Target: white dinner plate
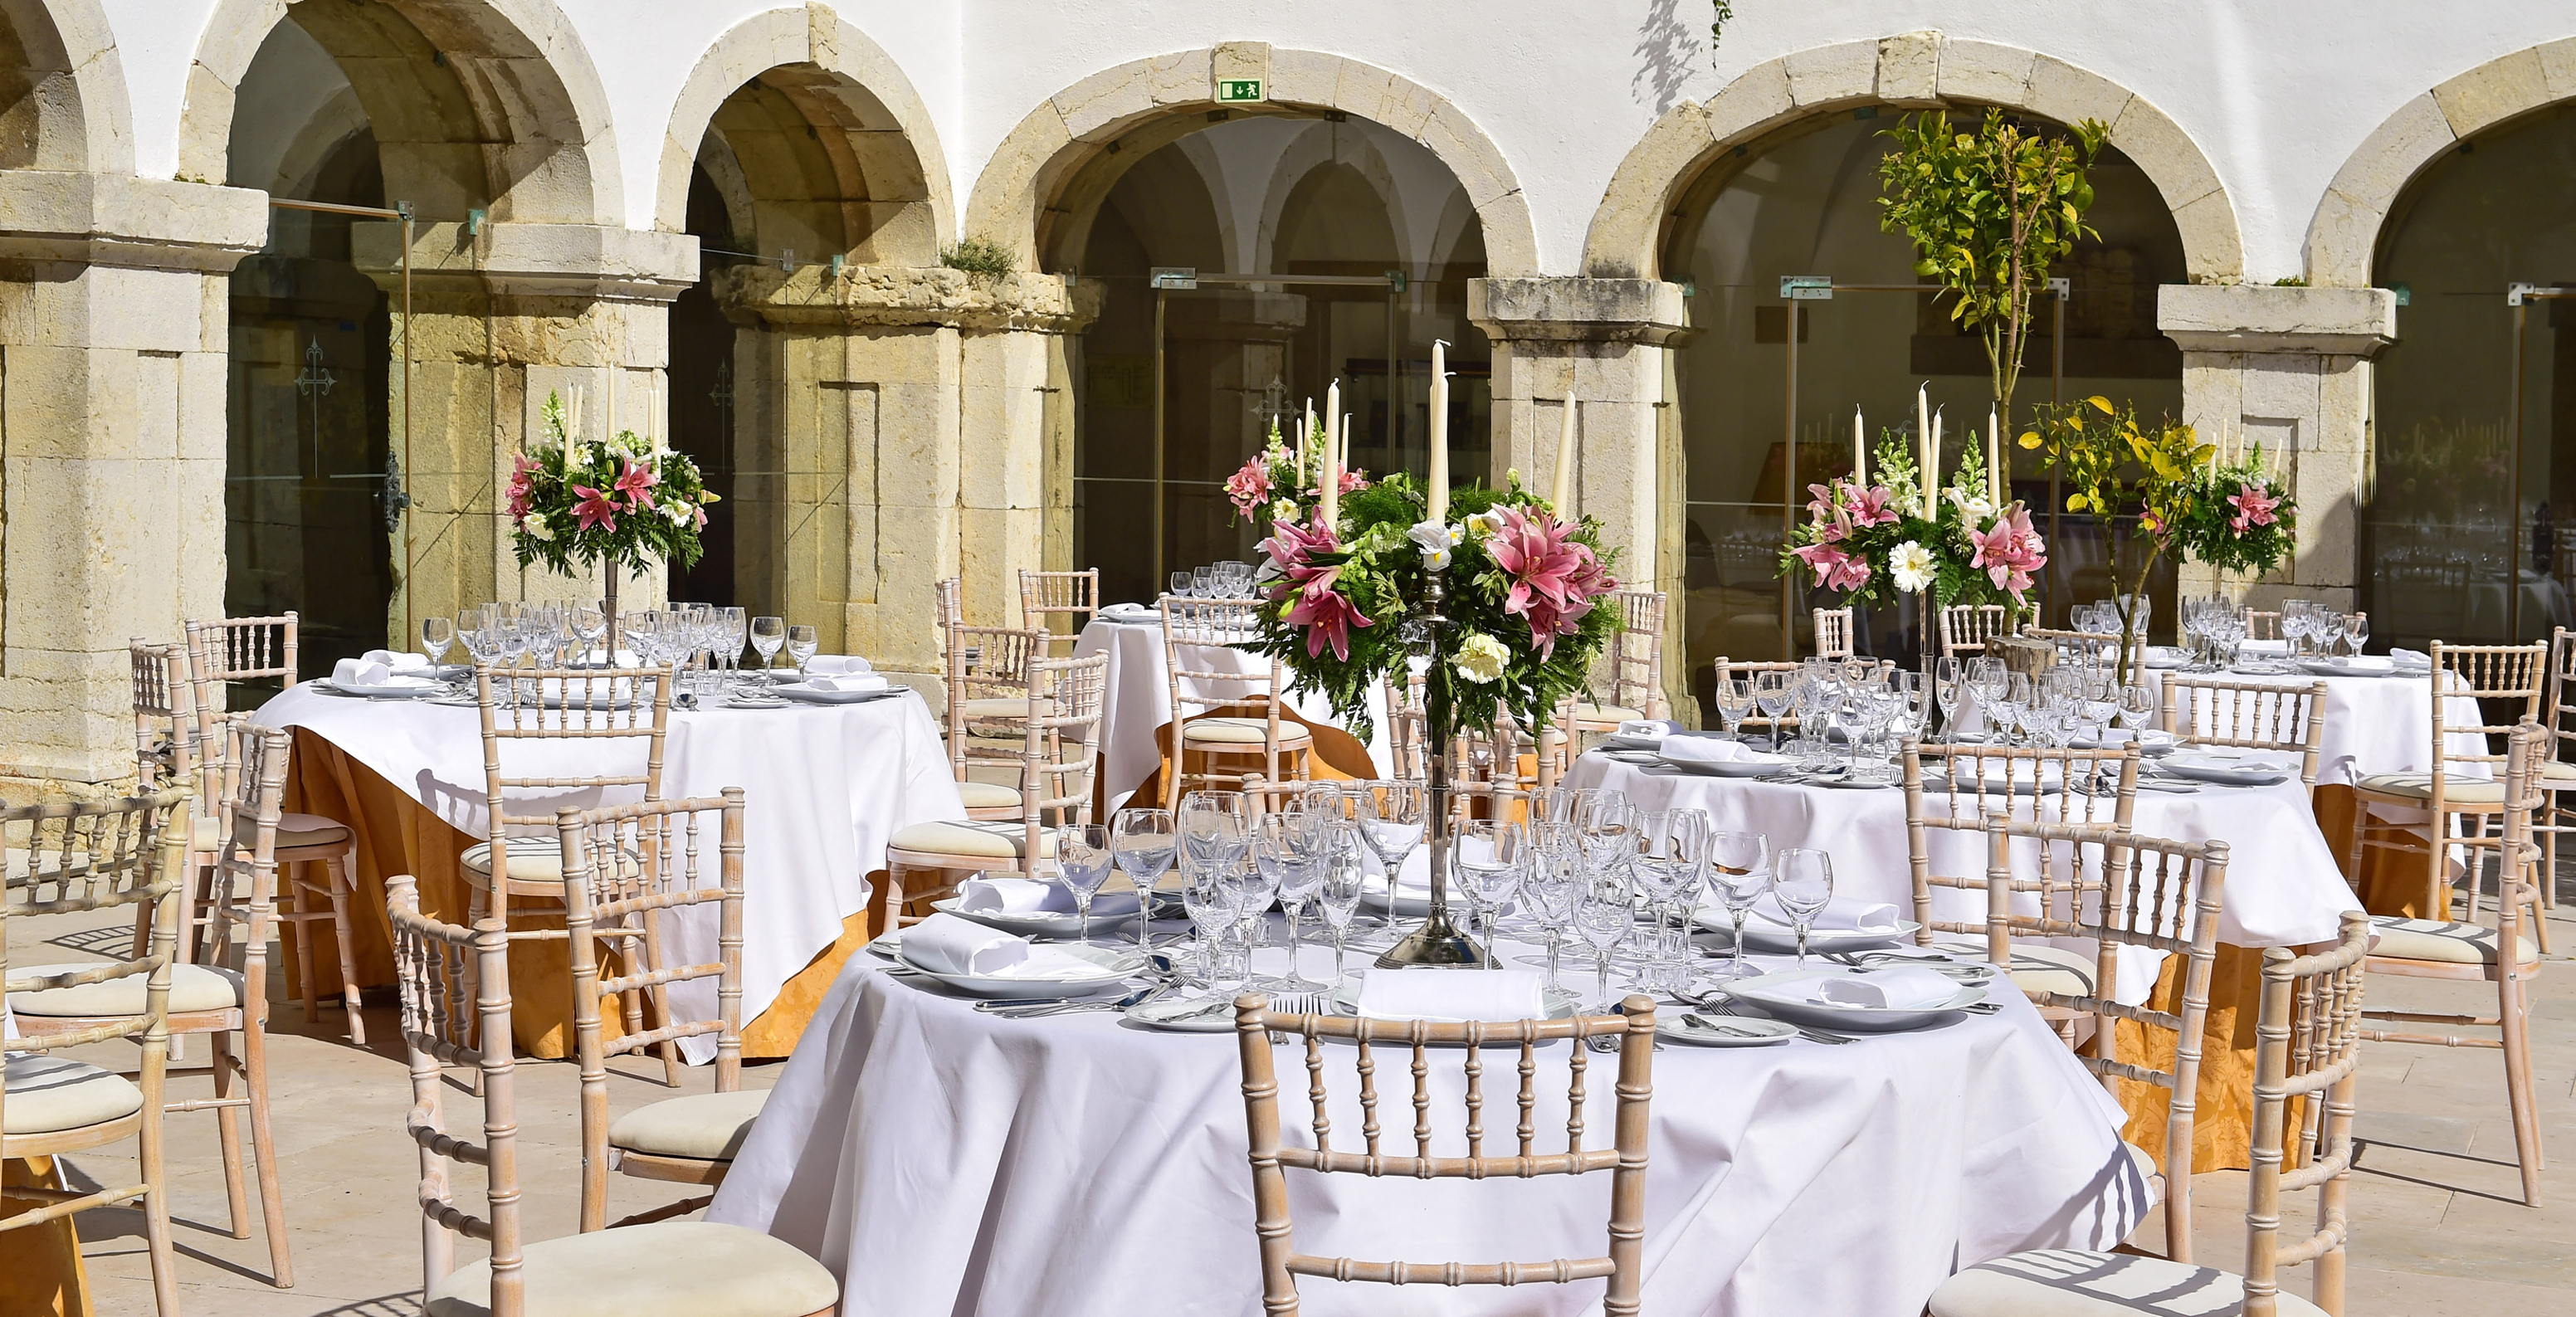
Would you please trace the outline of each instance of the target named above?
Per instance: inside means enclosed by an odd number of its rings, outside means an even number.
[[[1236,1014],[1232,996],[1188,997],[1164,995],[1125,1009],[1124,1016],[1146,1027],[1168,1031],[1202,1033],[1233,1033],[1236,1026]]]
[[[913,971],[971,995],[997,999],[1054,998],[1071,996],[1113,988],[1141,968],[1141,961],[1132,950],[1115,950],[1076,943],[1050,947],[1054,951],[1097,965],[1098,973],[1078,976],[993,976],[954,974],[922,966],[904,955],[899,945],[895,951],[895,960]]]
[[[1022,937],[1069,939],[1081,936],[1082,921],[1075,912],[1011,912],[987,910],[971,911],[963,908],[963,897],[952,897],[933,902],[932,909],[968,919]],[[1137,908],[1133,892],[1102,893],[1095,897],[1089,926],[1095,935],[1132,923]]]
[[[1674,757],[1658,752],[1657,757],[1660,762],[1677,770],[1697,775],[1730,778],[1755,778],[1784,772],[1794,767],[1793,762],[1785,757],[1755,761],[1737,760],[1719,762]]]
[[[2226,786],[2264,786],[2284,782],[2292,776],[2292,771],[2267,758],[2248,761],[2237,756],[2205,750],[2194,750],[2165,757],[2158,765],[2159,772],[2169,776]]]
[[[895,697],[908,688],[891,683],[883,689],[862,691],[841,691],[821,690],[798,682],[780,684],[769,689],[783,699],[812,704],[841,705],[861,703]]]
[[[1757,1047],[1782,1043],[1796,1037],[1796,1027],[1778,1020],[1721,1013],[1693,1011],[1658,1018],[1656,1032],[1659,1038],[1692,1045],[1715,1047]],[[1706,1020],[1711,1028],[1690,1023],[1684,1015]]]
[[[1986,999],[1986,987],[1963,985],[1951,999],[1930,1007],[1899,1009],[1820,1003],[1807,996],[1815,979],[1831,977],[1859,977],[1862,972],[1843,967],[1790,970],[1720,985],[1715,991],[1750,1004],[1787,1022],[1836,1031],[1893,1032],[1917,1028],[1944,1019]]]
[[[2150,646],[2145,649],[2144,662],[2146,667],[2153,670],[2171,670],[2183,668],[2189,663],[2191,657],[2189,651],[2177,647],[2163,646]]]
[[[1922,926],[1916,921],[1900,920],[1892,930],[1811,930],[1806,945],[1810,953],[1854,951],[1911,941]],[[1794,954],[1798,948],[1794,928],[1770,923],[1758,917],[1748,917],[1745,924],[1746,948],[1751,951],[1780,954]],[[1700,927],[1715,932],[1722,942],[1732,944],[1733,918],[1722,906],[1704,905],[1695,912]]]
[[[1581,997],[1563,988],[1545,987],[1542,993],[1548,1019],[1568,1019],[1580,1014]],[[1362,981],[1355,977],[1335,988],[1330,1000],[1337,1014],[1359,1015],[1359,997]],[[1500,1040],[1488,1040],[1498,1045]]]
[[[377,684],[342,684],[328,678],[316,679],[324,688],[340,694],[368,699],[404,700],[425,698],[443,693],[445,687],[443,683],[426,678],[406,675],[394,675]]]
[[[2308,673],[2331,677],[2371,678],[2401,675],[2424,675],[2421,671],[2401,672],[2392,661],[2383,656],[2366,656],[2301,660],[2298,666]]]

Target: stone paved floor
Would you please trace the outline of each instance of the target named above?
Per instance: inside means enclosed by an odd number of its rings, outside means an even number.
[[[2522,1206],[2497,1052],[2369,1044],[2361,1093],[2363,1150],[2352,1192],[2353,1243],[2347,1312],[2357,1317],[2576,1314],[2576,1148],[2565,1137],[2576,1124],[2576,930],[2576,902],[2552,919],[2557,951],[2539,981],[2533,1033],[2543,1127],[2555,1160],[2546,1176],[2547,1208]],[[417,1312],[420,1221],[410,1202],[417,1161],[400,1128],[410,1097],[389,1008],[368,1008],[369,1050],[347,1046],[334,1012],[316,1029],[284,1004],[272,1029],[272,1089],[297,1287],[273,1290],[254,1196],[249,1239],[230,1238],[211,1115],[172,1116],[173,1211],[185,1310],[192,1317],[396,1317]],[[520,1068],[521,1161],[531,1239],[574,1231],[578,1158],[575,1075],[563,1064],[533,1063]],[[149,1313],[152,1299],[137,1213],[108,1209],[79,1218],[100,1317]],[[2235,1268],[2243,1261],[2243,1173],[2201,1175],[2194,1188],[2196,1249],[2202,1262]],[[21,965],[77,957],[115,936],[96,919],[10,920],[10,960]],[[2374,976],[2371,1005],[2468,1012],[2494,1009],[2491,988]],[[667,1097],[655,1067],[626,1062],[610,1085],[618,1111]],[[618,1211],[632,1211],[687,1196],[682,1189],[618,1177],[611,1188]],[[131,1177],[131,1159],[79,1157],[72,1164],[88,1179]],[[778,1065],[745,1067],[746,1087],[774,1083]],[[173,1079],[174,1094],[202,1093],[203,1070]],[[702,1068],[686,1075],[687,1092],[707,1091],[712,1075]],[[90,1060],[131,1064],[131,1051],[95,1050]],[[2287,1288],[2306,1294],[2305,1272],[2293,1272]]]

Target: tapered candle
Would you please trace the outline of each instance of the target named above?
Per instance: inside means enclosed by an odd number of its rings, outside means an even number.
[[[1321,490],[1320,505],[1323,521],[1328,529],[1337,524],[1341,436],[1339,430],[1339,388],[1337,378],[1328,386],[1325,451],[1320,479]]]
[[[1927,464],[1926,483],[1926,507],[1930,507],[1939,490],[1938,465],[1941,449],[1944,418],[1941,410],[1935,409],[1932,422],[1930,459]]]
[[[1928,400],[1928,385],[1918,387],[1918,424],[1917,428],[1918,474],[1923,505],[1926,515],[1930,514],[1934,492],[1934,455],[1931,418]]]
[[[1856,486],[1867,487],[1866,461],[1862,409],[1856,404],[1854,418],[1853,441],[1854,460],[1853,465],[1853,481]]]
[[[1447,433],[1448,385],[1445,367],[1445,341],[1435,339],[1432,345],[1431,366],[1428,471],[1428,520],[1445,524],[1449,487],[1449,458]]]
[[[1999,419],[1996,410],[1990,407],[1989,425],[1987,436],[1986,468],[1988,472],[1990,501],[2000,508],[2003,502],[2004,481],[2002,476]]]
[[[1303,423],[1294,440],[1293,446],[1295,478],[1301,488],[1306,477],[1306,451],[1314,430],[1314,409],[1310,395],[1305,401]]]
[[[1571,516],[1570,504],[1574,493],[1573,468],[1577,423],[1577,402],[1569,390],[1569,396],[1565,398],[1561,416],[1561,427],[1550,499],[1559,517]]]

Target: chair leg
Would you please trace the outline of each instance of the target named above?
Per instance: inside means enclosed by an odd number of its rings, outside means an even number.
[[[650,969],[665,964],[658,924],[658,911],[647,910],[644,915],[645,968]],[[665,1068],[666,1086],[673,1089],[681,1088],[681,1064],[676,1040],[666,1040],[656,1046]],[[661,1026],[667,1027],[676,1020],[670,1005],[667,985],[656,985],[648,990]]]
[[[334,933],[339,957],[343,1000],[349,1039],[356,1046],[365,1047],[365,1035],[349,905],[354,892],[355,849],[353,844],[346,854],[327,861]]]
[[[2542,1206],[2541,1173],[2541,1135],[2537,1124],[2529,1054],[2527,996],[2519,969],[2508,969],[2501,974],[2500,1009],[2499,1013],[2509,1100],[2525,1203],[2534,1209]],[[2500,949],[2505,956],[2513,957],[2517,951],[2508,943]],[[2511,937],[2514,919],[2503,920],[2507,938]]]
[[[148,1256],[158,1317],[180,1317],[174,1248],[170,1229],[164,1129],[165,1117],[153,1111],[144,1119],[139,1144],[142,1178],[147,1188],[142,1204],[144,1210]]]
[[[244,1178],[239,1107],[224,1105],[215,1109],[232,1238],[249,1238],[248,1206]],[[231,1031],[225,1030],[208,1034],[214,1097],[221,1103],[236,1097],[240,1083],[231,1045]]]
[[[312,889],[307,883],[288,878],[278,884],[279,892],[288,908],[282,914],[283,921],[294,931],[296,943],[296,981],[300,987],[300,1005],[303,1021],[309,1025],[318,1024],[318,992],[315,965],[317,950],[312,943],[310,914],[319,913],[306,910],[307,898]],[[278,867],[282,870],[290,867],[282,864]]]
[[[466,928],[478,929],[490,906],[490,893],[469,883]],[[468,956],[458,978],[465,1001],[471,1002],[479,1000],[479,968],[473,957]],[[479,1066],[467,1067],[467,1087],[470,1094],[479,1098],[482,1094],[482,1072]],[[465,1033],[470,1043],[480,1045],[480,1012],[470,1012],[465,1025]]]
[[[259,1182],[264,1222],[272,1265],[272,1284],[278,1288],[291,1288],[294,1284],[270,1117],[264,1022],[244,1018],[243,1037],[254,1162]]]

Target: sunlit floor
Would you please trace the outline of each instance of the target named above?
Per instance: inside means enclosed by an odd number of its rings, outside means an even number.
[[[2576,1313],[2576,1142],[2576,967],[2576,902],[2552,918],[2556,952],[2540,978],[2533,1027],[2542,1124],[2553,1156],[2543,1210],[2522,1206],[2498,1052],[2368,1044],[2358,1127],[2365,1142],[2352,1192],[2353,1241],[2347,1311],[2357,1317]],[[418,1312],[420,1219],[412,1204],[418,1162],[401,1129],[410,1094],[389,1008],[369,1007],[367,1051],[346,1044],[336,1011],[312,1026],[291,1003],[275,1008],[271,1037],[273,1109],[297,1286],[272,1289],[254,1195],[248,1240],[230,1237],[212,1115],[171,1117],[172,1207],[185,1311],[193,1317],[299,1317],[306,1314],[394,1317]],[[578,1166],[575,1074],[569,1064],[536,1062],[519,1069],[520,1151],[529,1239],[574,1231]],[[150,1313],[152,1300],[139,1213],[106,1208],[79,1217],[92,1293],[100,1316]],[[2235,1268],[2243,1261],[2244,1175],[2204,1174],[2195,1186],[2197,1256],[2204,1263]],[[124,932],[100,917],[9,920],[10,959],[21,965],[76,957],[115,945]],[[2369,988],[2372,1005],[2468,1012],[2494,1009],[2492,988],[2374,976]],[[616,1066],[610,1092],[617,1111],[671,1096],[653,1063]],[[622,1214],[688,1196],[681,1187],[619,1177],[612,1180],[613,1208]],[[70,1160],[77,1182],[131,1179],[132,1160],[88,1155]],[[131,1066],[133,1050],[100,1046],[80,1053],[99,1064]],[[174,1096],[199,1095],[208,1082],[202,1069],[173,1077]],[[745,1086],[767,1087],[779,1066],[746,1067]],[[712,1071],[701,1067],[686,1075],[687,1092],[707,1091]],[[2291,1272],[2285,1289],[2305,1294],[2305,1272]],[[203,1066],[202,1039],[189,1059]]]

